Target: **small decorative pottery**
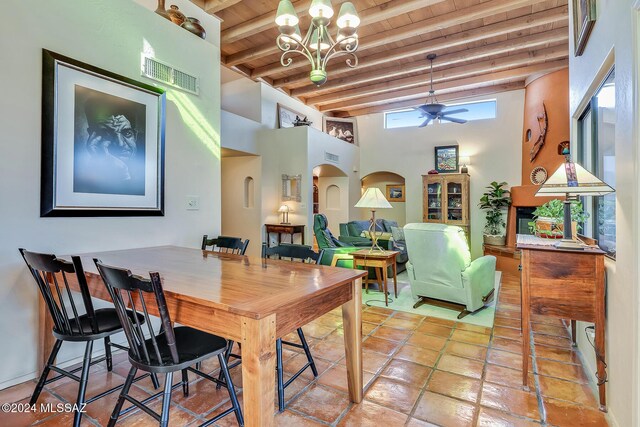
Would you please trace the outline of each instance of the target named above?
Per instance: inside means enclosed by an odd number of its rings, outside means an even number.
[[[181,25],[181,27],[201,38],[204,39],[206,38],[206,32],[204,28],[200,23],[198,19],[191,17],[187,17],[185,21]]]
[[[156,11],[155,9],[155,13],[159,15],[168,20],[170,20],[170,18],[166,10],[165,5],[165,0],[158,0],[158,5]]]
[[[530,180],[532,184],[537,185],[543,185],[547,178],[547,173],[546,169],[540,166],[538,166],[533,169],[530,174]]]
[[[174,5],[171,5],[169,10],[167,10],[167,13],[171,21],[177,25],[181,25],[185,22],[186,18],[186,16],[179,10],[178,6]]]

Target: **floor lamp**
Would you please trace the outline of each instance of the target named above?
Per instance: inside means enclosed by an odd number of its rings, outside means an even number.
[[[370,252],[376,251],[385,251],[377,244],[378,237],[376,233],[376,226],[375,213],[376,209],[380,209],[393,208],[379,189],[375,187],[372,187],[367,189],[355,206],[358,208],[366,208],[370,209],[372,213],[371,223],[369,230],[372,241],[372,246]]]
[[[572,233],[571,203],[578,200],[579,196],[601,196],[615,192],[614,189],[586,170],[580,165],[570,161],[567,155],[567,160],[557,170],[540,188],[537,192],[535,196],[565,196],[564,207],[563,230],[563,239],[555,244],[556,247],[562,249],[584,249],[584,246],[574,239]]]

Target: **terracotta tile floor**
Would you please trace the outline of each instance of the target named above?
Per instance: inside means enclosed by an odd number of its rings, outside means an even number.
[[[577,352],[571,347],[566,327],[562,321],[536,315],[532,325],[535,356],[530,371],[531,392],[521,388],[521,340],[519,328],[520,305],[519,282],[515,275],[503,274],[494,328],[486,328],[373,307],[363,307],[365,401],[356,406],[348,401],[341,315],[337,309],[304,327],[321,376],[315,381],[308,370],[286,390],[287,410],[275,417],[277,426],[431,426],[607,426],[605,415],[597,410],[596,398],[589,385]],[[173,396],[171,425],[196,425],[228,407],[228,396],[209,382],[194,378],[188,398],[177,389]],[[0,426],[67,426],[72,420],[70,414],[0,414]],[[113,373],[107,373],[104,365],[92,367],[89,390],[94,393],[109,385],[123,382],[128,368],[125,354],[118,353]],[[105,425],[116,398],[112,395],[88,406],[83,426]],[[42,394],[40,402],[74,401],[76,384],[52,383]],[[35,384],[31,381],[0,392],[0,402],[26,402]],[[306,360],[298,351],[284,350],[285,380]],[[155,425],[150,417],[138,410],[119,421],[118,425]],[[147,379],[134,385],[136,397],[142,398],[154,391]],[[242,401],[240,369],[236,368],[231,373]],[[204,364],[204,370],[215,372],[218,363],[213,360]],[[236,425],[235,418],[229,415],[218,426]]]

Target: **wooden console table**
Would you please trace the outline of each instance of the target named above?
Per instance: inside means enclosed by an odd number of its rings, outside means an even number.
[[[596,247],[588,247],[584,250],[561,250],[551,246],[542,246],[526,244],[517,244],[517,249],[521,250],[521,280],[522,300],[521,323],[523,340],[522,345],[523,355],[530,355],[530,314],[540,314],[565,319],[571,319],[572,338],[575,346],[576,336],[575,320],[595,323],[595,344],[600,410],[606,412],[606,403],[605,384],[606,380],[605,347],[605,283],[604,252]],[[522,357],[523,386],[528,387],[528,369],[529,357]]]
[[[271,233],[277,233],[278,237],[278,244],[282,243],[281,242],[281,238],[282,234],[287,234],[291,236],[291,243],[294,243],[294,234],[301,234],[301,244],[304,244],[304,235],[305,225],[279,224],[265,224],[265,228],[267,237],[267,242],[269,242],[269,237]]]
[[[353,268],[357,270],[359,266],[365,268],[369,267],[374,268],[377,278],[377,282],[380,283],[385,297],[385,305],[388,306],[388,267],[391,266],[393,271],[394,291],[395,298],[397,298],[397,268],[396,259],[399,251],[372,251],[369,249],[362,249],[348,254],[353,258]],[[368,277],[363,280],[365,286],[365,290],[368,294],[368,285],[375,280]],[[380,269],[382,273],[382,280],[380,277]]]

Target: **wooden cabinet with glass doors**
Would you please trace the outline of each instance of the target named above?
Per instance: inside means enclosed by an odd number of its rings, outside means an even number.
[[[470,182],[470,178],[468,174],[445,174],[423,175],[423,222],[434,223],[440,223],[459,226],[464,229],[468,238],[470,234],[469,199]]]

